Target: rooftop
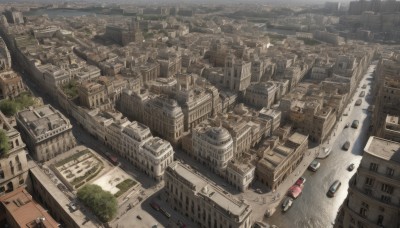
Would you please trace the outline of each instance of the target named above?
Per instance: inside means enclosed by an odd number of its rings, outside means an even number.
[[[209,181],[195,173],[194,171],[189,168],[178,162],[175,162],[170,165],[170,168],[174,170],[177,174],[188,182],[193,184],[195,187],[195,194],[202,194],[206,196],[213,202],[222,208],[224,208],[231,213],[237,216],[241,216],[244,212],[249,210],[249,205],[238,201],[227,195],[221,192],[215,186],[211,185]]]
[[[395,163],[400,163],[400,143],[380,138],[373,136],[371,136],[368,141],[364,149],[365,153],[366,153],[379,158],[383,160],[397,162]]]
[[[3,207],[12,217],[16,223],[20,227],[26,227],[30,228],[37,227],[43,227],[48,228],[55,227],[59,227],[59,225],[47,212],[42,206],[38,204],[33,200],[31,195],[23,188],[18,188],[12,192],[0,197],[0,201]],[[1,207],[0,211],[2,211]]]

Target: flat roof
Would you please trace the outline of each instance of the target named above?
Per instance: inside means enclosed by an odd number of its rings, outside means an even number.
[[[44,227],[48,228],[53,227],[59,227],[59,225],[47,212],[44,208],[33,200],[31,195],[23,188],[18,188],[12,192],[0,197],[0,201],[2,205],[8,212],[19,226],[20,227]]]
[[[192,170],[189,169],[185,166],[178,162],[176,162],[175,165],[170,167],[179,175],[190,183],[194,184],[196,192],[200,193],[207,196],[208,194],[208,198],[212,200],[216,204],[237,216],[239,216],[247,209],[249,205],[242,203],[231,198],[221,192],[206,179],[198,175]],[[207,189],[207,191],[204,190]]]
[[[380,138],[373,136],[371,136],[368,141],[364,149],[365,152],[371,155],[387,161],[393,161],[399,163],[400,163],[400,143]]]

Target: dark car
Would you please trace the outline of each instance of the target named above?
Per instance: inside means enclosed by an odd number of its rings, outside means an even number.
[[[151,202],[150,205],[154,210],[159,211],[160,211],[160,206],[155,202]]]
[[[351,142],[347,141],[343,144],[342,149],[346,151],[348,150],[350,146],[350,143]]]
[[[359,125],[359,121],[358,120],[354,120],[352,123],[351,127],[355,129],[357,129]]]
[[[347,171],[351,171],[354,170],[355,166],[353,163],[349,165],[347,169],[349,170]]]
[[[327,194],[329,195],[327,196],[333,197],[336,193],[340,187],[341,186],[341,182],[339,180],[335,180],[331,186],[330,187]]]
[[[141,216],[137,215],[136,217],[137,219],[142,220]]]

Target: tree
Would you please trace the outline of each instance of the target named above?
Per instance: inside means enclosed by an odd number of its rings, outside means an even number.
[[[9,140],[8,136],[7,136],[5,131],[4,130],[0,130],[0,157],[4,156],[9,150],[10,149]]]
[[[85,205],[89,207],[98,218],[103,222],[107,222],[113,219],[117,212],[117,201],[115,197],[109,192],[103,190],[100,186],[96,185],[92,185],[88,184],[78,190],[77,196]]]
[[[9,100],[4,100],[0,102],[0,108],[1,112],[2,112],[7,116],[11,116],[15,115],[15,114],[18,110],[17,104],[16,103]]]

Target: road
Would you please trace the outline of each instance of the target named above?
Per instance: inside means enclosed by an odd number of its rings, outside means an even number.
[[[367,111],[368,107],[372,101],[371,90],[369,83],[372,79],[372,73],[376,66],[372,64],[361,81],[357,91],[354,96],[352,101],[346,109],[348,116],[342,116],[342,120],[338,124],[334,135],[329,145],[332,150],[331,154],[326,159],[320,159],[321,166],[317,172],[306,171],[303,176],[307,179],[304,188],[303,193],[294,203],[291,209],[283,214],[280,209],[271,217],[265,220],[270,224],[274,224],[281,228],[291,227],[304,228],[309,228],[332,227],[336,217],[339,208],[347,196],[348,182],[350,178],[354,175],[362,157],[363,150],[368,136],[371,114]],[[328,198],[326,194],[330,186],[335,180],[340,180],[342,184],[334,198]],[[363,101],[361,106],[354,106],[355,101],[359,98],[359,92],[363,90],[366,91],[366,97],[361,98]],[[344,128],[346,123],[352,123],[353,120],[359,120],[360,123],[358,129],[348,128]],[[340,149],[347,140],[352,144],[348,151]],[[356,167],[351,173],[346,169],[352,162]],[[362,84],[367,84],[367,89],[361,89]]]

